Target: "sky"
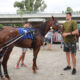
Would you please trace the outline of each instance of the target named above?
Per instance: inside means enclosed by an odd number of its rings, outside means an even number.
[[[80,0],[44,0],[47,5],[47,8],[45,10],[46,13],[59,13],[65,10],[67,10],[65,9],[69,6],[75,11],[79,11],[80,9]],[[20,0],[0,0],[0,14],[5,14],[12,13],[16,13],[17,8],[14,8],[13,6],[15,1],[22,1]]]

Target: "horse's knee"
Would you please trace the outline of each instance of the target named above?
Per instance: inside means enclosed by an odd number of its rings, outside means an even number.
[[[34,62],[37,58],[37,56],[34,56],[33,59]]]
[[[4,73],[5,76],[8,76],[7,65],[5,62],[2,62]]]
[[[36,58],[33,58],[33,61],[36,61]]]
[[[3,58],[2,64],[3,68],[7,67],[7,59],[5,58]]]
[[[6,63],[2,62],[2,66],[5,67]]]

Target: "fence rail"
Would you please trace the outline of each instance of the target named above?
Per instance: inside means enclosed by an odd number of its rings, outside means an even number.
[[[59,17],[65,17],[65,14],[59,13],[38,13],[34,14],[30,13],[32,14],[25,14],[21,17],[25,18],[36,17],[34,18],[39,17],[45,17],[43,18],[48,17],[52,17],[50,16]],[[0,18],[20,18],[21,16],[17,14],[0,14]],[[73,17],[80,17],[80,14],[73,14]]]

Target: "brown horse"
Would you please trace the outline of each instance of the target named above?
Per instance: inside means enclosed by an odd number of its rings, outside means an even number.
[[[20,47],[23,48],[32,48],[33,50],[33,64],[32,68],[34,73],[36,73],[36,71],[38,68],[36,62],[37,56],[40,49],[41,45],[43,45],[43,38],[45,35],[50,29],[51,26],[54,30],[57,30],[59,25],[58,23],[54,18],[53,16],[51,19],[42,24],[38,26],[36,26],[34,27],[36,35],[36,39],[33,40],[29,39],[23,39],[18,42],[16,42],[12,44],[6,48],[4,48],[4,49],[0,51],[0,54],[4,54],[4,56],[2,55],[0,55],[0,76],[2,79],[3,75],[2,77],[1,64],[2,64],[4,72],[5,77],[9,80],[10,80],[10,78],[8,74],[7,67],[7,63],[11,52],[14,46]],[[4,29],[0,31],[0,43],[1,45],[9,40],[14,38],[19,35],[18,30],[15,28],[9,27],[5,27]],[[4,44],[3,46],[5,46]]]

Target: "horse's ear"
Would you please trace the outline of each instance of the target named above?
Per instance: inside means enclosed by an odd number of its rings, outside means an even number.
[[[54,16],[52,16],[53,21],[54,20]]]

